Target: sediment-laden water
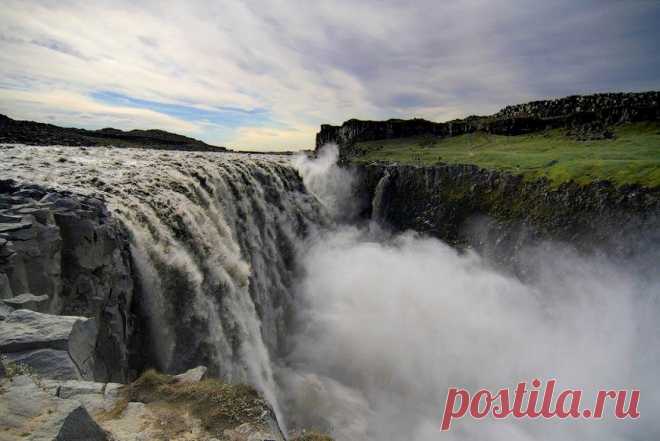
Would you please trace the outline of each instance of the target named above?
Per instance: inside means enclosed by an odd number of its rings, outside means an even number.
[[[526,251],[533,276],[523,280],[497,269],[497,265],[474,252],[459,252],[440,241],[413,233],[390,233],[386,225],[358,220],[361,202],[355,199],[353,175],[335,166],[336,152],[324,153],[319,159],[131,150],[20,146],[2,149],[1,173],[6,177],[104,197],[131,233],[131,248],[139,285],[138,298],[147,314],[149,343],[159,369],[176,372],[200,363],[208,365],[214,374],[232,381],[248,381],[259,387],[289,426],[314,427],[331,432],[338,440],[438,440],[500,439],[504,440],[601,439],[631,440],[659,438],[660,426],[654,417],[660,409],[659,350],[660,276],[646,267],[637,271],[603,256],[582,255],[563,244],[546,244]],[[600,421],[463,419],[454,421],[451,433],[438,433],[448,387],[497,390],[537,378],[557,378],[560,388],[581,388],[587,398],[600,388],[641,389],[639,420],[618,421],[611,416]],[[381,203],[377,192],[372,207],[377,219]]]

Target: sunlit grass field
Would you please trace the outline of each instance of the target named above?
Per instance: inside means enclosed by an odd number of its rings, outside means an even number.
[[[618,185],[635,183],[650,187],[660,186],[660,122],[647,122],[622,125],[611,128],[615,135],[614,139],[579,141],[567,135],[565,129],[558,129],[526,135],[508,136],[477,133],[442,139],[428,136],[364,142],[356,145],[365,153],[352,160],[357,163],[381,161],[421,165],[429,165],[441,163],[460,164],[472,164],[485,168],[505,171],[520,174],[530,179],[546,177],[556,184],[572,180],[582,184],[598,180],[609,180]]]

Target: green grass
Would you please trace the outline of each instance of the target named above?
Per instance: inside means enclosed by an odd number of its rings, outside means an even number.
[[[618,185],[629,184],[639,184],[650,187],[660,187],[660,122],[647,122],[622,125],[611,128],[615,135],[615,139],[579,141],[567,135],[565,129],[558,129],[526,135],[506,136],[477,133],[442,139],[427,136],[364,142],[356,145],[363,153],[351,160],[355,163],[364,163],[380,161],[419,165],[431,165],[440,163],[459,164],[473,164],[484,168],[500,170],[522,175],[530,179],[546,177],[556,185],[571,180],[584,184],[598,180],[608,180]]]

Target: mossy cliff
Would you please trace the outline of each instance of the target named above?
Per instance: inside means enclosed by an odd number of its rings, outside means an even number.
[[[364,215],[376,218],[397,230],[410,229],[428,234],[456,245],[476,247],[501,259],[516,259],[518,251],[546,240],[570,243],[581,251],[601,250],[623,256],[639,255],[650,249],[660,249],[660,188],[651,189],[635,185],[619,187],[604,181],[583,185],[570,182],[555,186],[546,179],[528,181],[519,176],[467,165],[446,165],[424,166],[370,164],[355,166],[361,177],[361,192],[373,202]]]
[[[547,240],[569,243],[582,252],[598,250],[623,256],[639,256],[660,247],[660,185],[656,185],[660,160],[659,128],[660,114],[660,92],[575,96],[506,107],[494,115],[437,123],[422,120],[348,121],[341,126],[323,126],[317,137],[317,148],[330,141],[339,145],[341,163],[356,169],[360,173],[362,195],[372,202],[364,214],[399,230],[411,229],[431,235],[461,247],[474,247],[502,262],[521,263],[520,251]]]

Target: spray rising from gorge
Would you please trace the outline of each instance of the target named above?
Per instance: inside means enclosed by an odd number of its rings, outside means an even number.
[[[358,193],[359,175],[336,165],[337,150],[330,145],[315,159],[241,155],[21,146],[2,150],[9,159],[1,165],[3,176],[104,198],[129,231],[137,289],[135,297],[142,321],[142,338],[133,343],[133,351],[150,354],[133,362],[136,371],[152,366],[173,373],[204,363],[213,374],[234,382],[251,382],[262,392],[276,412],[281,427],[315,427],[332,433],[339,440],[437,440],[442,408],[448,387],[500,389],[524,379],[557,378],[563,387],[579,387],[588,392],[602,387],[642,389],[642,417],[637,421],[478,421],[456,420],[446,439],[550,440],[559,438],[602,439],[654,439],[660,434],[654,415],[660,410],[659,385],[654,373],[660,361],[658,316],[659,275],[625,266],[610,258],[582,255],[559,243],[525,250],[530,270],[526,279],[514,276],[474,251],[459,251],[438,240],[412,232],[394,233],[379,222],[387,175],[372,201],[363,201]],[[372,221],[360,218],[365,206],[372,208]]]
[[[292,401],[295,415],[306,417],[306,424],[327,424],[339,439],[436,440],[440,435],[447,439],[546,440],[569,437],[590,440],[654,438],[660,434],[660,429],[652,416],[660,409],[658,381],[652,373],[660,361],[658,325],[660,277],[654,270],[637,269],[605,256],[581,255],[566,244],[545,243],[523,251],[528,274],[523,280],[497,268],[497,264],[471,251],[460,252],[440,241],[411,232],[395,234],[372,222],[360,225],[344,223],[307,240],[309,245],[299,260],[305,269],[298,283],[299,323],[287,364],[297,367],[284,390],[300,391]],[[474,391],[485,387],[494,390],[534,378],[556,378],[564,388],[582,388],[589,397],[600,387],[619,389],[642,388],[644,412],[639,421],[581,421],[457,420],[451,433],[438,434],[442,407],[449,387],[458,386]],[[328,146],[319,159],[299,166],[307,187],[322,199],[330,192],[330,206],[353,208],[336,201],[335,197],[353,197],[345,187],[347,170],[338,168],[327,158],[336,157],[336,147]],[[379,215],[378,186],[371,209]],[[337,219],[351,218],[351,213],[334,212]],[[639,259],[653,259],[657,250]]]

